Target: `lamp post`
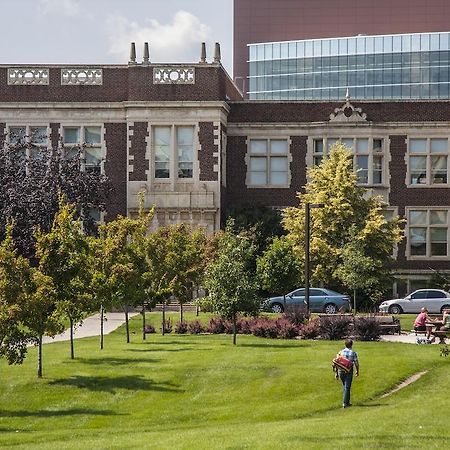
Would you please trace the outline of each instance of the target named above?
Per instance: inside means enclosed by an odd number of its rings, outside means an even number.
[[[305,272],[305,294],[304,296],[307,310],[306,311],[307,317],[310,318],[310,297],[309,293],[310,275],[310,217],[310,212],[311,208],[322,208],[326,205],[322,204],[317,204],[305,203],[305,264],[304,268]]]

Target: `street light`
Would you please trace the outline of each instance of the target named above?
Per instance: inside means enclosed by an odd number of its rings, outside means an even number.
[[[310,261],[310,212],[311,208],[322,208],[326,205],[322,204],[305,203],[305,268],[305,299],[307,311],[307,316],[309,319],[310,313],[310,297],[309,293],[310,275],[310,267],[309,269]]]

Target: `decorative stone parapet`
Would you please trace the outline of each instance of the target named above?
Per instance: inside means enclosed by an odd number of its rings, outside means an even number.
[[[82,68],[62,68],[61,71],[61,85],[103,85],[103,73],[102,69]]]
[[[8,85],[49,85],[49,68],[8,68]]]
[[[170,66],[172,67],[155,67],[153,70],[153,84],[195,84],[195,67]]]

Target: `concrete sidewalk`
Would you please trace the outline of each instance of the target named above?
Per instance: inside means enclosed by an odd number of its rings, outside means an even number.
[[[399,335],[382,335],[380,339],[381,341],[406,343],[413,344],[417,344],[417,339],[424,339],[424,335],[417,335],[416,337],[415,333],[403,333]],[[437,344],[439,343],[439,339],[435,339],[437,340],[433,344]]]
[[[74,336],[77,339],[86,337],[99,336],[100,334],[100,314],[96,314],[85,319],[82,324],[75,327]],[[114,331],[125,323],[125,315],[123,312],[117,313],[115,312],[105,313],[106,320],[104,322],[104,336]],[[46,336],[43,339],[43,343],[49,343],[63,341],[70,341],[70,330],[68,329],[53,338]],[[129,315],[130,318],[138,314],[138,312],[130,312]]]

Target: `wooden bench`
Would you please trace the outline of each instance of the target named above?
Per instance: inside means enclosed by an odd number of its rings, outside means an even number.
[[[372,317],[374,317],[374,318],[380,326],[382,331],[382,334],[392,334],[396,333],[401,334],[401,328],[399,319],[398,319],[393,316],[386,315],[384,316],[377,315]]]
[[[446,338],[450,338],[450,330],[436,330],[431,332],[431,333],[434,337],[438,337],[439,338],[439,342],[440,344],[444,344],[446,343],[445,340]]]

